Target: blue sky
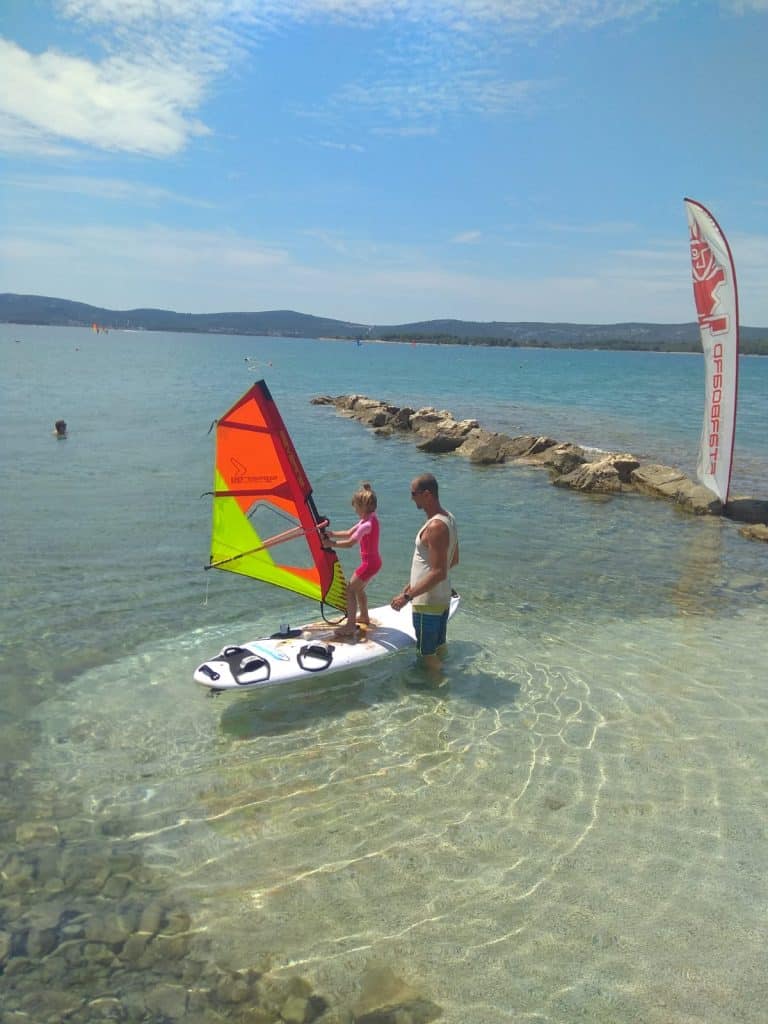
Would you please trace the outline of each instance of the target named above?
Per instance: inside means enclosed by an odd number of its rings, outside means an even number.
[[[151,306],[192,312],[289,309],[364,323],[394,323],[446,317],[487,321],[678,322],[694,320],[683,196],[708,205],[728,236],[737,266],[742,323],[768,327],[768,0],[109,0],[4,0],[0,7],[0,291],[58,296],[119,309]]]

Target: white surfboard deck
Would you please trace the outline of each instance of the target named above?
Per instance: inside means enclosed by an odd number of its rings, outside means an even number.
[[[335,627],[316,621],[290,631],[292,635],[284,637],[277,635],[223,648],[219,654],[197,667],[193,679],[213,692],[254,690],[293,682],[304,679],[309,681],[361,666],[416,646],[412,620],[412,607],[409,603],[399,613],[387,605],[370,610],[371,626],[360,630],[360,637],[354,642],[334,638]],[[461,600],[456,594],[451,600],[449,617],[453,616]]]

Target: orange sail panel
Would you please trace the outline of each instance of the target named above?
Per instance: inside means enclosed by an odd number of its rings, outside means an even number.
[[[314,503],[311,487],[281,416],[265,382],[259,380],[217,421],[216,452],[210,568],[221,568],[273,584],[342,610],[345,606],[345,579],[335,552],[322,547],[319,529],[322,522]]]

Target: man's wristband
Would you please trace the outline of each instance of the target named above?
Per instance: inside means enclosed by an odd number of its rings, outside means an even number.
[[[403,589],[402,596],[405,600],[407,604],[408,603],[412,600],[412,595],[408,592],[407,588]]]

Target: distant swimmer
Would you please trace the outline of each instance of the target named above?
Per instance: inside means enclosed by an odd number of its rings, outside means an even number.
[[[55,422],[55,428],[54,433],[57,439],[67,439],[67,423],[62,419],[60,419]]]

